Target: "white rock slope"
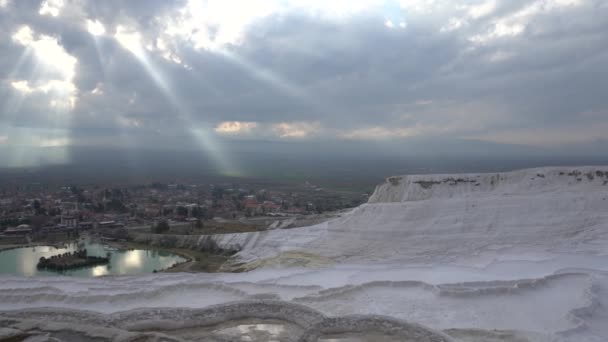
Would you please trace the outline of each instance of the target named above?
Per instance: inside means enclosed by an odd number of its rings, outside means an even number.
[[[607,255],[608,248],[608,167],[581,167],[577,168],[541,168],[498,174],[422,175],[391,177],[378,187],[368,202],[339,219],[303,229],[219,236],[218,241],[225,246],[238,246],[244,250],[239,254],[243,260],[248,261],[278,256],[287,251],[303,251],[337,262],[391,262],[458,264],[478,266],[498,259],[528,257],[542,258],[549,253],[582,253],[594,255]]]

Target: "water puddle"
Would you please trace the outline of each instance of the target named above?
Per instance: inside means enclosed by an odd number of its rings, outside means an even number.
[[[413,342],[418,341],[413,339],[405,338],[401,336],[393,336],[381,334],[373,333],[368,333],[356,334],[351,334],[328,335],[320,338],[319,337],[318,342]]]
[[[260,341],[277,342],[284,341],[290,335],[287,331],[287,327],[282,324],[241,324],[232,327],[215,330],[214,333],[223,337],[228,337],[240,341],[245,341],[249,342]]]

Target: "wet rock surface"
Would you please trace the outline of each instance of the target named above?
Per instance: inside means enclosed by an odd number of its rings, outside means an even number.
[[[422,326],[391,318],[371,315],[363,316],[328,317],[303,305],[279,301],[245,301],[213,306],[205,309],[142,309],[105,315],[85,311],[40,309],[7,311],[0,313],[0,319],[10,326],[0,331],[1,337],[7,338],[20,337],[45,341],[232,341],[299,341],[303,342],[326,341],[395,341],[450,342],[454,340],[449,336]]]

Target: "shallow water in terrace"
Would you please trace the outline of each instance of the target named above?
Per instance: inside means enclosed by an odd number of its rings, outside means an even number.
[[[107,275],[121,275],[151,273],[155,270],[165,269],[187,260],[180,256],[165,252],[153,250],[119,250],[102,244],[89,242],[67,244],[61,248],[50,246],[38,246],[13,249],[0,252],[0,275],[7,274],[26,276],[54,276],[58,275],[69,276],[92,277]],[[105,256],[110,252],[110,263],[106,265],[101,265],[90,267],[85,267],[61,272],[37,269],[37,263],[41,257],[49,257],[68,252],[72,252],[86,247],[89,256]]]

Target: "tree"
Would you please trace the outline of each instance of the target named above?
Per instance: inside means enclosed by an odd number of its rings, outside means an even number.
[[[107,202],[107,207],[109,211],[123,212],[128,212],[128,210],[126,206],[120,200],[113,198],[108,204]]]
[[[224,194],[224,189],[220,187],[215,187],[212,191],[212,195],[214,200],[222,199]]]
[[[48,216],[38,215],[37,215],[30,218],[30,223],[32,226],[33,230],[37,232],[41,230],[43,226],[47,223],[49,219]]]
[[[136,217],[138,213],[137,210],[137,205],[134,203],[130,203],[128,207],[129,207],[131,216]]]
[[[203,222],[202,223],[201,219],[197,219],[196,224],[195,223],[196,228],[201,229],[204,227]]]
[[[182,216],[188,216],[188,210],[187,208],[182,206],[178,206],[176,210],[177,214],[177,215]]]
[[[36,213],[39,213],[41,208],[41,204],[39,200],[35,199],[37,200],[34,200],[33,205],[34,210],[35,208]]]
[[[152,226],[152,233],[157,234],[162,234],[167,232],[170,230],[170,226],[166,220],[162,220],[157,223],[157,224]]]
[[[115,188],[111,190],[111,196],[114,198],[121,199],[121,201],[124,197],[124,195],[121,189]]]
[[[192,208],[192,217],[199,218],[205,218],[206,210],[206,208],[203,208],[199,206],[195,206],[197,207]]]

